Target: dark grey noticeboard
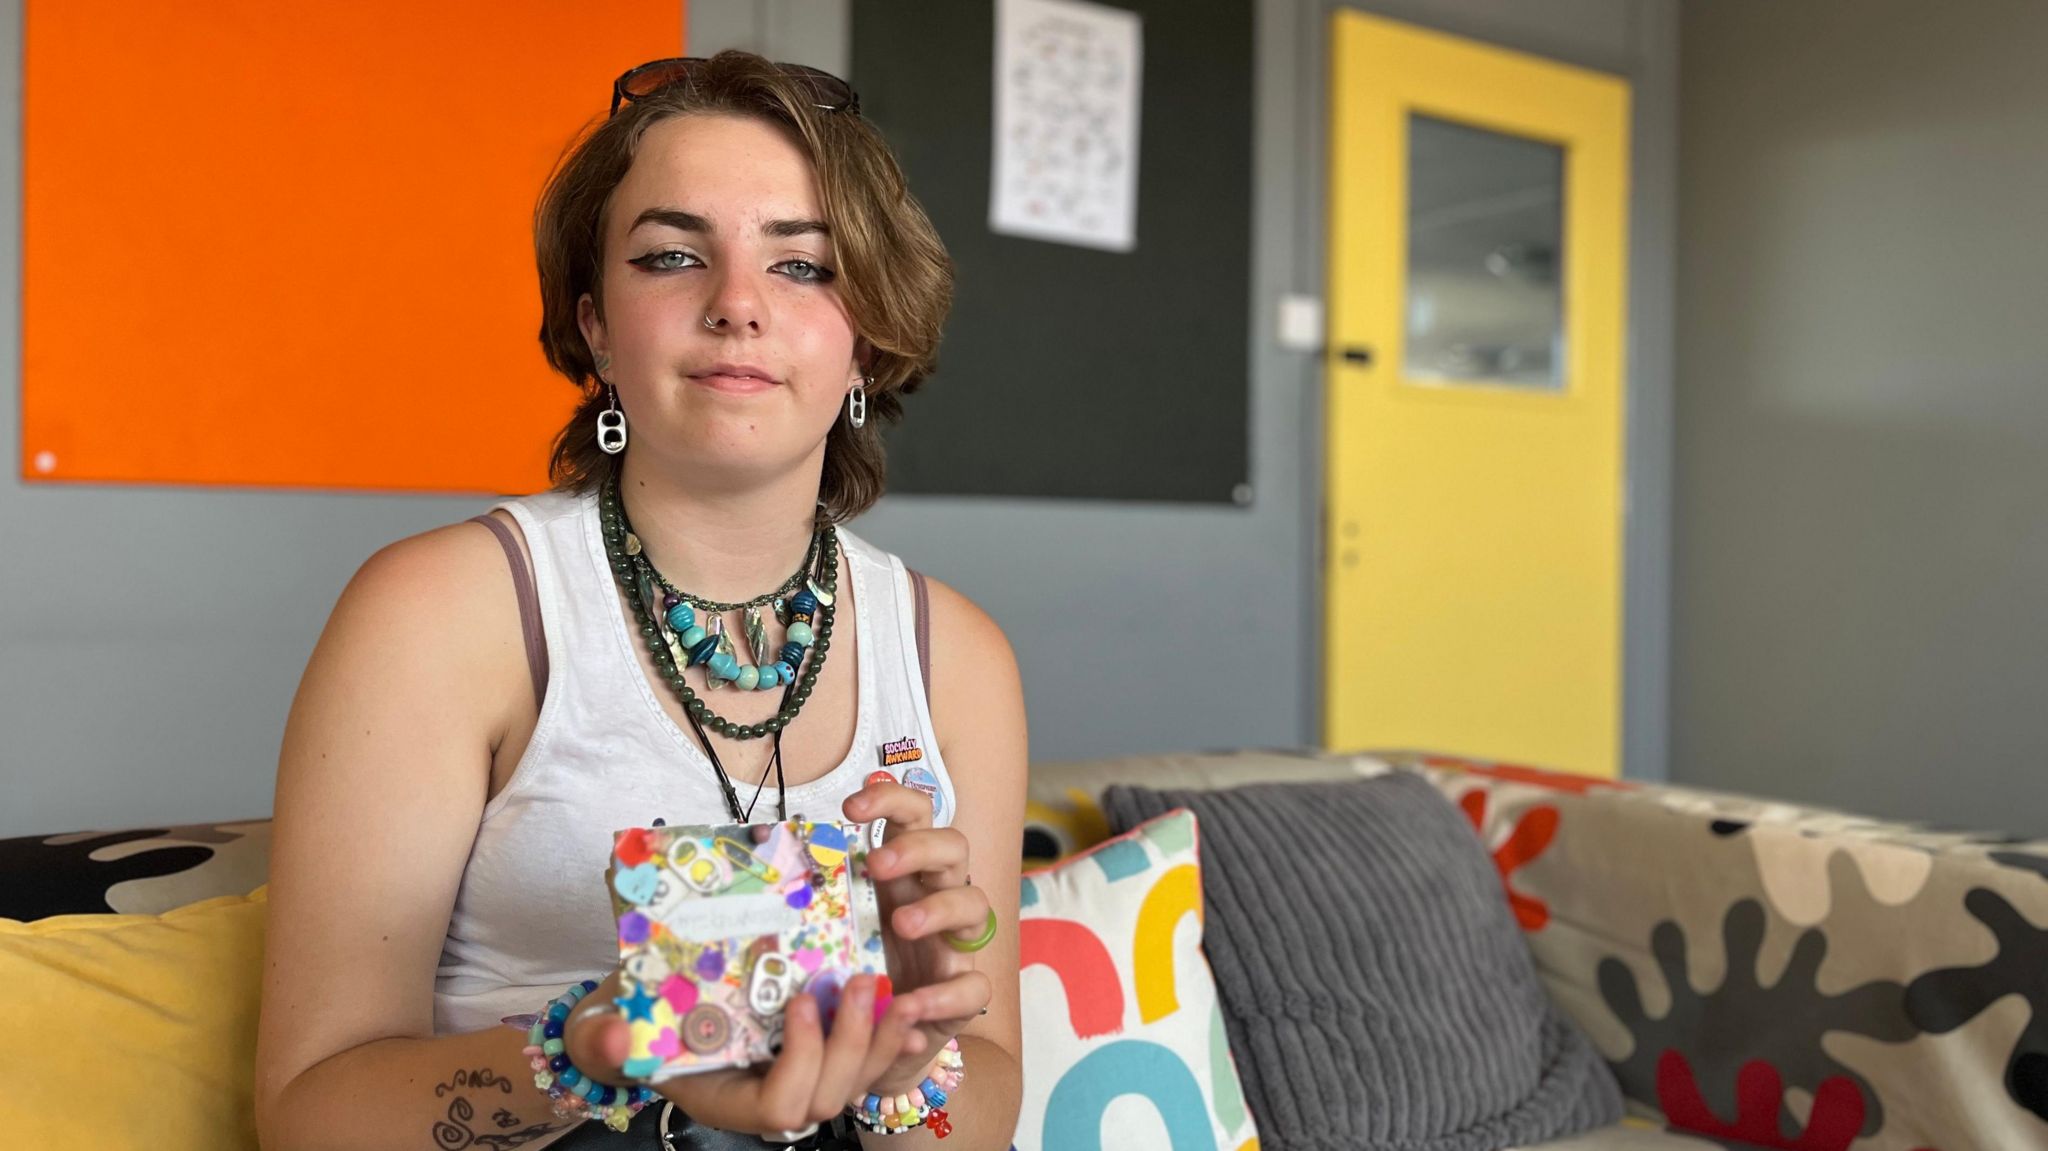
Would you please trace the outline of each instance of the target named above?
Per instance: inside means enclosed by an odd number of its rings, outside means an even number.
[[[853,0],[851,73],[866,115],[886,134],[957,265],[956,296],[935,375],[906,402],[905,422],[889,434],[890,490],[923,493],[1229,503],[1248,478],[1252,79],[1251,0],[1124,0],[1116,5],[1143,19],[1135,250],[1114,252],[995,233],[990,229],[995,15],[993,0]]]

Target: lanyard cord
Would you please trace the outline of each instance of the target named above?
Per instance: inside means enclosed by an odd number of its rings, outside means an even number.
[[[773,750],[752,798],[744,810],[740,808],[736,791],[716,751],[695,714],[686,710],[686,714],[712,765],[719,782],[729,812],[736,823],[747,824],[762,795],[770,770],[774,773],[778,786],[777,819],[787,820],[786,791],[781,752],[781,730],[773,735]],[[793,685],[785,691],[785,702],[794,689]]]

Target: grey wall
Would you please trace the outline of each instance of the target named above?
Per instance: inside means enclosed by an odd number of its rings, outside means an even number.
[[[1022,664],[1037,760],[1208,747],[1303,744],[1317,738],[1319,633],[1316,524],[1320,514],[1319,377],[1312,356],[1280,350],[1270,337],[1280,292],[1321,293],[1326,23],[1332,0],[1258,0],[1254,294],[1251,412],[1253,504],[1240,509],[891,496],[856,529],[974,597],[1007,629]],[[280,733],[298,675],[335,598],[359,562],[387,541],[475,513],[480,500],[22,484],[13,466],[0,488],[0,833],[267,815]],[[1664,644],[1673,100],[1677,58],[1674,0],[1417,0],[1360,5],[1386,14],[1628,75],[1637,83],[1628,608],[1628,772],[1649,778],[1664,774]],[[844,35],[829,3],[736,8],[733,0],[698,0],[689,7],[693,52],[746,41],[784,57],[844,68]],[[0,3],[0,234],[19,235],[19,0]],[[18,257],[0,263],[0,442],[11,461],[19,454]]]
[[[1988,1],[1933,6],[1909,0],[1721,0],[1684,7],[1675,618],[1674,775],[1685,782],[1803,797],[1877,813],[2048,835],[2048,794],[2040,775],[2048,729],[2040,691],[2048,679],[2048,404],[2048,328],[2040,314],[2048,295],[2048,79],[2038,55],[2048,37],[2048,6]]]

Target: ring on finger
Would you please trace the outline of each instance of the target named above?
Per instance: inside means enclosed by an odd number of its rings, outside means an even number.
[[[950,932],[943,934],[944,941],[956,951],[967,953],[977,952],[988,946],[994,939],[998,931],[998,919],[995,911],[992,907],[988,912],[986,922],[981,935],[971,940],[962,940]]]

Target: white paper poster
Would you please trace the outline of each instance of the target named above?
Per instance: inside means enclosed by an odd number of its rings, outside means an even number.
[[[990,223],[995,232],[1118,251],[1134,250],[1142,33],[1138,14],[1082,0],[996,0],[995,108]]]

